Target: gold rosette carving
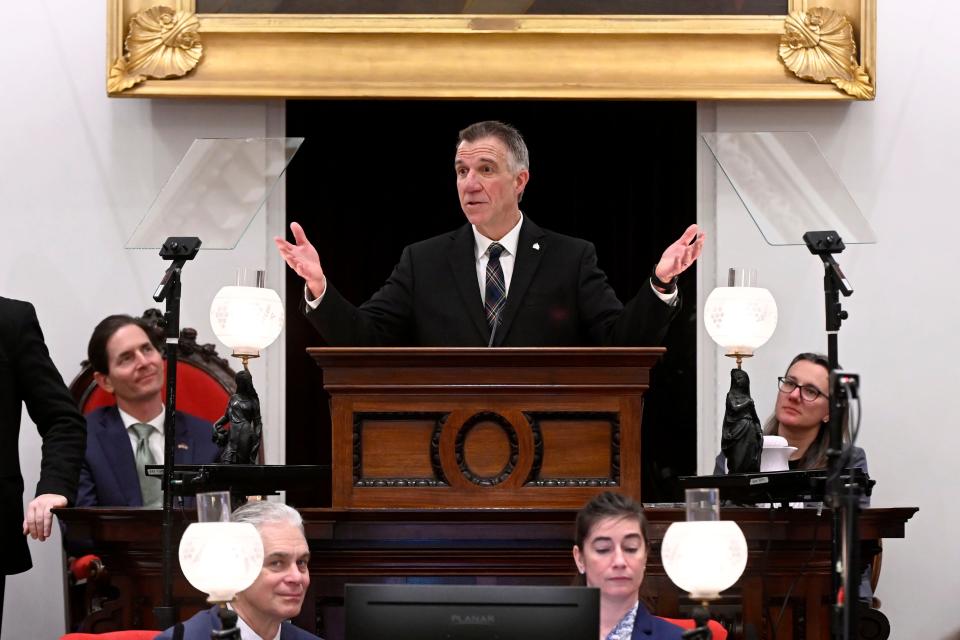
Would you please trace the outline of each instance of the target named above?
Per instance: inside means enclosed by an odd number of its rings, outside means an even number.
[[[779,56],[785,66],[799,78],[820,83],[832,83],[849,95],[862,99],[870,99],[876,94],[866,69],[857,64],[856,47],[852,26],[845,16],[832,9],[818,7],[805,11],[797,11],[788,15],[785,22],[785,32],[780,41]]]
[[[117,59],[111,67],[108,80],[108,91],[113,92],[123,91],[148,78],[162,78],[181,77],[196,67],[202,55],[202,45],[199,38],[199,20],[195,14],[176,10],[163,6],[156,6],[137,13],[131,18],[128,35],[125,41],[126,54]]]

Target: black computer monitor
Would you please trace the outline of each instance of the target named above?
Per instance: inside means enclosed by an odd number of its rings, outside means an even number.
[[[466,585],[367,585],[347,584],[345,593],[346,615],[346,638],[352,640],[520,640],[595,640],[599,632],[599,590],[589,587]]]

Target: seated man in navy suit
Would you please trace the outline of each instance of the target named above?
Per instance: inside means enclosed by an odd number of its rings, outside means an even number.
[[[162,500],[161,481],[142,475],[146,464],[162,464],[164,456],[164,407],[162,393],[164,378],[163,358],[155,335],[142,320],[126,315],[112,315],[100,322],[94,330],[88,345],[88,356],[97,384],[116,396],[116,406],[98,408],[87,415],[87,439],[85,459],[81,472],[76,506],[143,506],[160,508]],[[217,462],[220,449],[212,442],[212,424],[179,411],[176,415],[176,437],[175,462],[179,464],[201,464]]]

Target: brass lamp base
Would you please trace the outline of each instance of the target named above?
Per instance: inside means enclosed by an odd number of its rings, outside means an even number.
[[[736,360],[736,364],[738,369],[742,369],[742,360],[745,358],[749,358],[753,357],[753,353],[743,353],[735,352],[724,354],[728,357],[735,358]]]
[[[232,356],[241,359],[244,370],[249,371],[248,364],[249,359],[254,358],[260,357],[258,353],[251,354],[241,353],[242,354],[233,353]]]

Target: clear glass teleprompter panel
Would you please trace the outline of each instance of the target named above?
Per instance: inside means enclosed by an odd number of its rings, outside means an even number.
[[[195,139],[125,246],[129,249],[159,249],[169,236],[200,237],[202,249],[233,249],[271,193],[304,138],[222,138],[218,139]]]
[[[730,132],[703,134],[703,138],[719,165],[766,241],[772,245],[804,245],[803,234],[809,231],[836,231],[846,244],[876,243],[876,235],[836,172],[830,167],[813,137],[808,132]]]

